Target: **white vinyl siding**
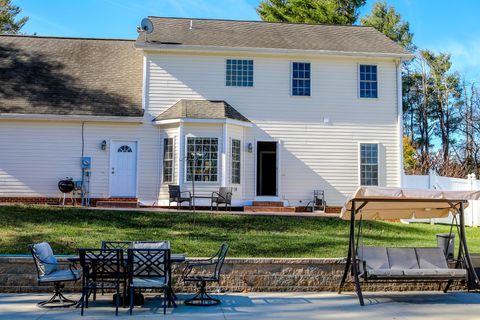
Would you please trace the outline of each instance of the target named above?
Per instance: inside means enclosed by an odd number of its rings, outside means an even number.
[[[309,58],[312,74],[316,78],[311,87],[312,92],[322,92],[307,99],[300,99],[291,96],[291,63],[296,57],[275,58],[255,56],[255,86],[249,89],[248,95],[242,90],[224,86],[225,58],[221,56],[152,54],[147,58],[150,72],[148,113],[154,116],[164,111],[180,99],[208,99],[225,100],[254,124],[253,128],[246,128],[242,142],[246,145],[261,140],[276,140],[282,142],[280,175],[281,181],[279,199],[288,199],[293,206],[310,199],[315,189],[325,189],[328,205],[341,205],[348,194],[353,193],[359,184],[358,143],[362,141],[377,141],[379,145],[379,186],[400,186],[400,156],[397,116],[396,83],[396,66],[394,61],[380,58],[364,59],[323,57]],[[378,66],[379,90],[383,93],[376,99],[358,99],[358,64],[374,64]],[[252,201],[255,197],[255,149],[253,153],[244,152],[242,188],[243,199]],[[325,118],[329,119],[328,123],[323,122]],[[217,135],[221,136],[220,128]]]
[[[81,180],[80,158],[81,154],[81,122],[59,121],[22,121],[0,120],[0,147],[4,150],[0,154],[0,197],[51,197],[55,198],[60,196],[57,185],[58,181],[68,176],[76,180]],[[161,153],[158,148],[160,142],[157,128],[151,125],[135,124],[118,124],[95,122],[86,122],[84,128],[84,155],[92,157],[92,171],[90,181],[90,192],[92,198],[109,198],[110,164],[110,149],[112,140],[138,140],[138,190],[137,197],[141,200],[152,202],[158,200],[159,178],[161,173],[159,164]],[[106,150],[101,149],[102,140],[107,140]]]

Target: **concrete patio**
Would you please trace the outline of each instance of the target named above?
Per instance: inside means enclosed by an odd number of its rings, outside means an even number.
[[[351,293],[339,295],[332,293],[264,293],[230,294],[221,295],[222,305],[213,307],[190,307],[183,305],[181,301],[187,296],[179,295],[180,302],[178,309],[167,309],[167,315],[163,316],[161,305],[153,295],[147,297],[147,301],[143,308],[134,309],[133,317],[129,316],[127,309],[120,309],[119,317],[135,319],[146,318],[187,319],[207,319],[211,320],[222,319],[289,319],[303,320],[308,319],[394,319],[400,320],[409,319],[480,319],[480,294],[474,293],[451,293],[445,294],[436,292],[420,293],[412,293],[366,293],[366,307],[360,307],[355,295]],[[114,309],[106,296],[91,305],[82,318],[79,309],[47,310],[38,308],[35,303],[49,296],[42,294],[0,294],[0,319],[115,319]]]

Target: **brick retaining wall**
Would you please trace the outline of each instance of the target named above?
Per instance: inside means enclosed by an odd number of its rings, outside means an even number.
[[[344,259],[278,259],[266,258],[262,259],[254,258],[231,258],[226,259],[220,288],[228,292],[253,292],[266,291],[271,292],[278,291],[282,292],[289,291],[305,292],[326,291],[336,291],[342,275],[344,266]],[[32,258],[28,256],[5,256],[0,256],[0,292],[14,292],[18,293],[35,292],[48,292],[52,289],[47,286],[38,286],[36,279],[36,273]],[[364,290],[374,291],[439,290],[439,284],[404,284],[400,285],[387,283],[388,284],[371,284],[364,286]],[[190,286],[185,286],[179,279],[183,268],[182,264],[176,264],[173,269],[175,291],[180,292],[190,292],[196,288]],[[81,281],[74,286],[66,287],[70,290],[80,290]],[[457,290],[466,290],[464,286],[457,284],[451,288]],[[352,291],[354,287],[350,284],[345,287],[345,291]],[[66,260],[60,257],[59,261]]]

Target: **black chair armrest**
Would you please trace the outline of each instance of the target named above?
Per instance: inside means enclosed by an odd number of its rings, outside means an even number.
[[[187,261],[187,264],[182,273],[182,279],[185,279],[195,268],[200,267],[214,266],[217,264],[216,263],[210,260],[211,261],[203,260],[196,260],[199,262],[194,262],[188,263]]]
[[[191,197],[191,192],[189,191],[183,191],[179,193],[179,194],[181,198],[182,194],[183,194],[186,193],[184,194],[188,193],[190,199]]]

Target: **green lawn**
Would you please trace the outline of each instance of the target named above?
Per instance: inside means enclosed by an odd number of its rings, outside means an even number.
[[[0,206],[0,253],[27,253],[27,244],[40,241],[49,241],[57,254],[75,253],[78,247],[98,247],[101,240],[160,240],[167,239],[171,241],[174,252],[184,252],[191,256],[207,256],[223,241],[227,241],[231,247],[229,255],[236,257],[338,257],[345,256],[347,248],[348,222],[333,219],[265,216],[264,217],[239,215],[113,211],[90,210],[71,208],[33,207],[20,206]],[[436,246],[435,234],[449,232],[449,226],[419,224],[407,225],[399,223],[377,222],[369,222],[364,225],[364,243],[371,245],[406,246]],[[480,252],[480,228],[467,228],[467,234],[471,252]]]

